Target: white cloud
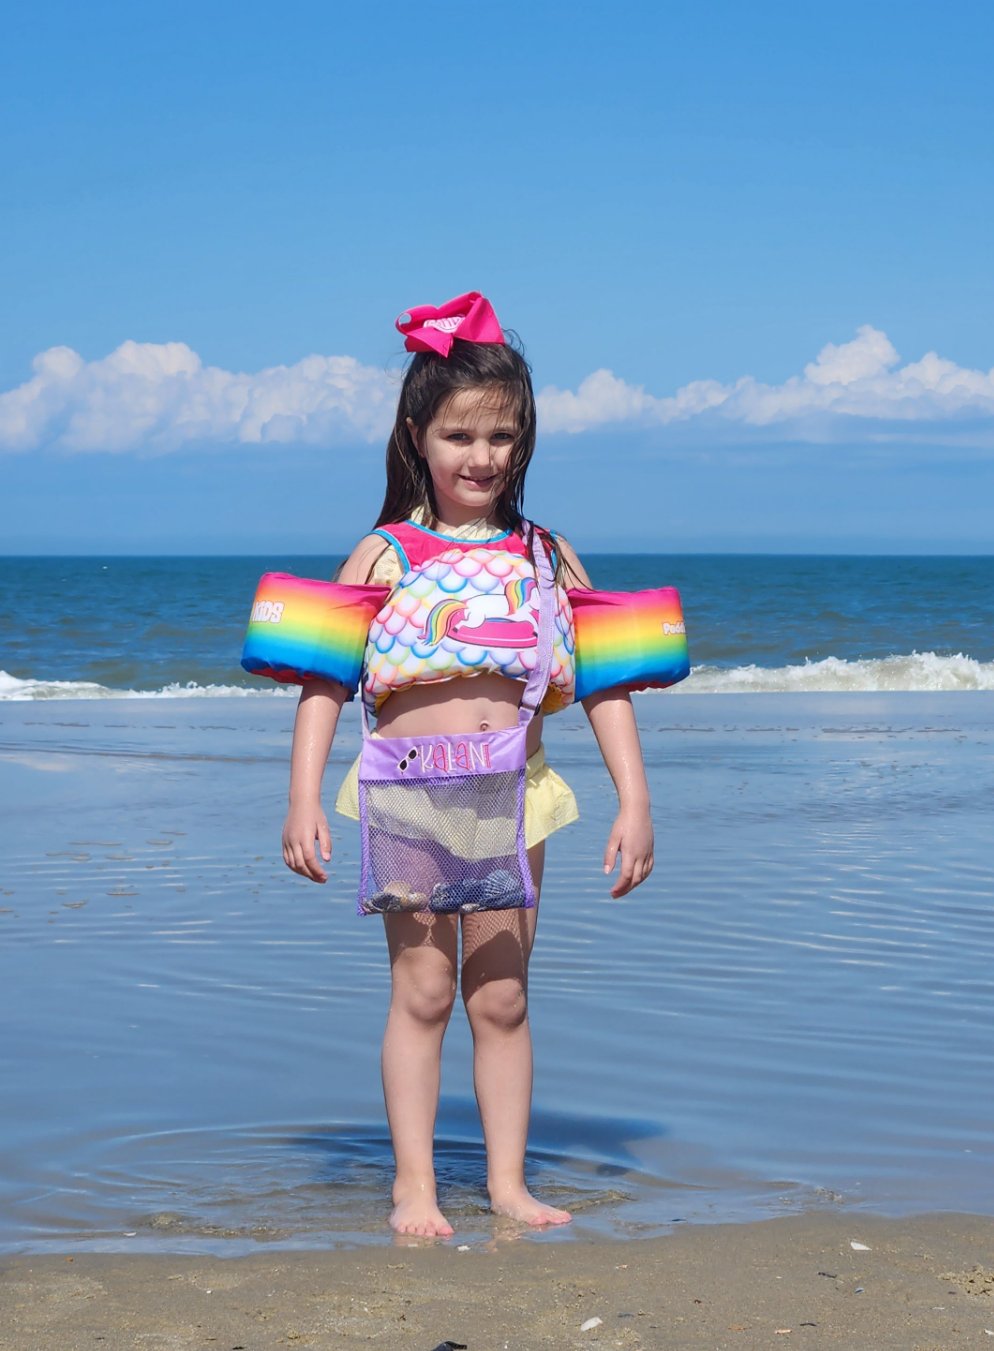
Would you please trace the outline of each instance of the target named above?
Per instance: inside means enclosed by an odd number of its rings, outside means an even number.
[[[969,420],[971,443],[976,443],[976,421],[987,423],[987,442],[994,447],[994,370],[985,372],[963,368],[932,353],[901,367],[898,354],[884,333],[864,324],[850,343],[827,344],[812,363],[780,385],[769,385],[747,375],[730,384],[706,380],[692,382],[668,397],[655,397],[601,369],[585,379],[576,394],[550,387],[538,394],[543,431],[577,433],[608,423],[628,422],[646,426],[663,426],[700,421],[713,433],[734,439],[735,429],[764,429],[804,441],[873,440],[884,423],[917,424],[947,439]]]
[[[884,333],[865,324],[860,328],[856,339],[840,345],[830,343],[823,347],[816,360],[805,367],[804,376],[808,383],[818,386],[849,385],[859,380],[881,375],[899,362],[898,354]]]
[[[190,445],[231,444],[343,444],[384,440],[392,424],[398,377],[347,356],[310,356],[294,364],[244,374],[203,365],[199,356],[183,343],[152,344],[127,341],[105,358],[88,362],[66,346],[49,349],[35,357],[31,379],[0,395],[0,450],[23,451],[52,447],[68,452],[164,452]],[[904,366],[886,334],[865,324],[850,342],[826,345],[811,363],[779,385],[768,385],[748,374],[729,384],[707,379],[691,382],[670,395],[658,397],[602,368],[589,375],[573,391],[547,387],[538,394],[541,431],[576,435],[603,426],[698,428],[714,443],[764,439],[818,442],[862,442],[912,436],[994,448],[994,373],[962,368],[932,352]]]
[[[601,369],[586,377],[575,392],[548,387],[539,394],[539,406],[543,430],[554,431],[580,432],[601,424],[653,419],[660,401],[645,393],[642,388],[629,385],[609,371]]]
[[[21,386],[0,395],[0,449],[15,451],[53,445],[67,451],[170,451],[193,443],[332,443],[345,439],[384,440],[394,419],[397,378],[346,356],[309,356],[292,366],[271,367],[249,375],[203,365],[198,355],[183,343],[152,344],[127,341],[104,359],[87,362],[68,347],[56,347],[39,354],[33,362],[33,376]]]

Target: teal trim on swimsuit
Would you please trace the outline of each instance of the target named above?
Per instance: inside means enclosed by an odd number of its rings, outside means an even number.
[[[402,564],[402,573],[407,573],[410,569],[410,562],[403,547],[397,539],[386,530],[382,528],[377,528],[369,533],[384,538],[395,550],[399,556]]]
[[[479,540],[471,540],[455,535],[450,535],[431,529],[409,519],[405,524],[435,537],[457,543],[469,543],[485,545],[503,540],[511,536],[514,532],[507,530],[502,533]],[[381,530],[373,533],[383,533]]]

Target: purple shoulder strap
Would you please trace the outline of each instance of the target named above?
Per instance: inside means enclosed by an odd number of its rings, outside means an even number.
[[[528,677],[519,707],[519,725],[527,725],[540,705],[548,686],[553,649],[554,605],[554,581],[549,558],[543,543],[537,537],[534,525],[529,522],[527,537],[530,552],[535,563],[539,602],[536,663]]]

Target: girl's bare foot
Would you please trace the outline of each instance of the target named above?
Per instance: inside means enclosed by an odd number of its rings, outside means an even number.
[[[570,1213],[539,1201],[531,1195],[525,1187],[521,1186],[491,1192],[491,1208],[495,1214],[504,1216],[533,1227],[567,1224],[573,1219]]]
[[[389,1218],[389,1223],[395,1232],[402,1235],[425,1237],[452,1237],[454,1230],[438,1207],[433,1188],[416,1187],[407,1191],[394,1186],[394,1207]]]

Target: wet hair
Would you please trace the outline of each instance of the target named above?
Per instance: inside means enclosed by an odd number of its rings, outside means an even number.
[[[536,412],[530,369],[516,339],[503,344],[469,342],[455,338],[448,358],[432,353],[416,353],[407,368],[400,393],[396,421],[386,449],[386,491],[376,527],[407,519],[419,507],[425,514],[429,528],[437,523],[437,505],[427,463],[418,450],[407,421],[409,418],[420,437],[451,397],[464,391],[479,391],[481,401],[494,402],[518,430],[508,458],[503,484],[493,506],[493,516],[505,530],[521,531],[525,474],[534,452],[536,436]]]

